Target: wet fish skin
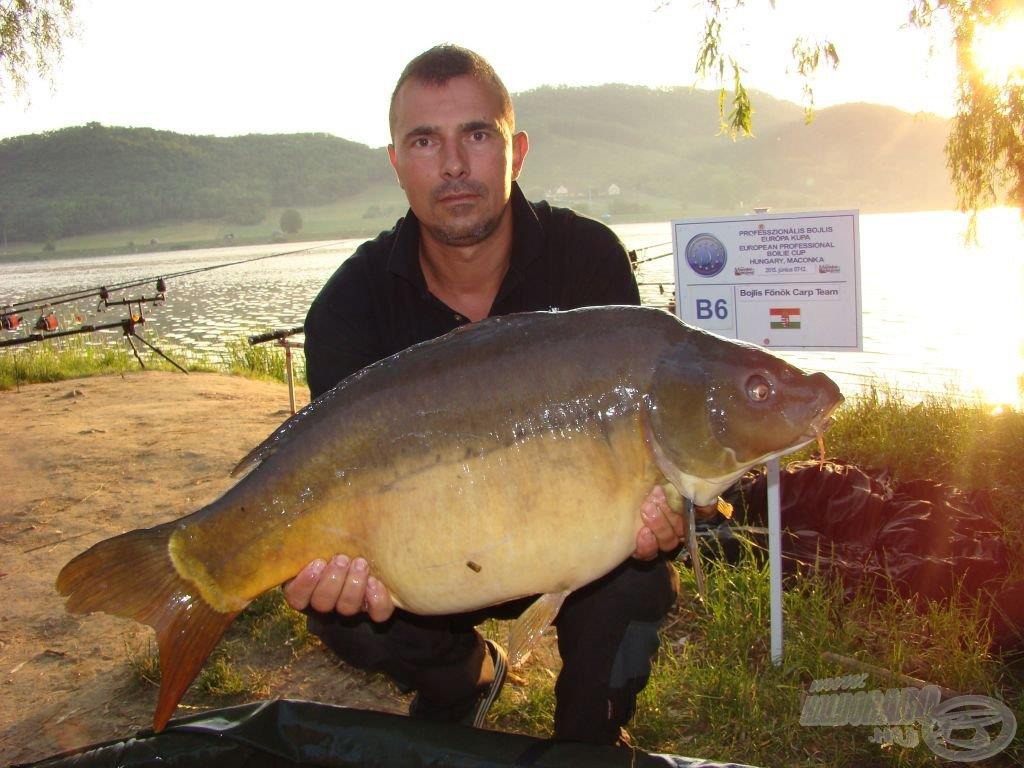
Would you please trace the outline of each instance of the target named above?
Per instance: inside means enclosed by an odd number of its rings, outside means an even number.
[[[835,385],[820,374],[808,376],[757,348],[737,344],[689,327],[660,310],[618,307],[494,317],[409,349],[354,374],[283,425],[239,466],[252,471],[213,504],[177,521],[101,542],[69,563],[57,579],[70,611],[105,610],[156,626],[164,675],[154,727],[161,728],[226,626],[253,597],[293,576],[310,560],[339,553],[365,557],[400,607],[427,615],[465,611],[530,594],[564,594],[608,572],[633,552],[643,498],[655,483],[668,481],[699,505],[710,502],[750,465],[811,439],[841,398]],[[750,380],[768,381],[772,396],[763,402],[750,401]],[[560,601],[548,600],[539,622],[550,620]]]

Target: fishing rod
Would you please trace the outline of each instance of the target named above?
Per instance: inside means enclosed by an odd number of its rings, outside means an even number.
[[[6,304],[0,312],[0,316],[6,317],[21,312],[40,311],[55,306],[95,297],[107,302],[110,292],[137,287],[157,281],[157,293],[163,293],[166,289],[161,290],[161,284],[166,285],[165,280],[237,265],[273,258],[288,256],[337,245],[345,241],[339,240],[305,248],[253,257],[239,260],[183,270],[167,274],[110,284],[96,288],[83,289]]]
[[[671,249],[665,252],[656,254],[652,256],[645,256],[631,261],[632,266],[635,267],[645,263],[672,255],[673,251]],[[643,247],[644,248],[636,249],[632,253],[645,252],[657,248],[662,248],[673,245],[671,242],[667,242]]]
[[[0,347],[14,346],[49,339],[107,330],[120,329],[132,350],[134,355],[141,367],[145,370],[145,365],[133,340],[138,340],[183,373],[187,375],[188,371],[158,348],[136,332],[136,328],[145,322],[145,317],[133,315],[115,322],[100,324],[89,324],[73,329],[44,333],[35,333],[14,339],[0,340]]]

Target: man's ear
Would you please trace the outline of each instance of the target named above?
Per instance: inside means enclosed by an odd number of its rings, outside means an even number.
[[[397,180],[401,188],[404,189],[401,178],[398,172],[396,152],[394,144],[389,144],[387,148],[390,163],[395,171]]]
[[[512,179],[515,180],[519,177],[524,161],[529,149],[529,143],[528,136],[525,131],[521,131],[512,136]]]

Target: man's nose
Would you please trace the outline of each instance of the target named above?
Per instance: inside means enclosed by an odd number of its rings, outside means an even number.
[[[468,162],[465,150],[461,142],[456,141],[454,142],[444,142],[442,149],[442,173],[445,178],[458,178],[468,174]]]

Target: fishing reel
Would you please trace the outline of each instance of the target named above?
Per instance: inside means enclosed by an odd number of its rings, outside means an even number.
[[[99,299],[97,310],[102,310],[114,306],[127,306],[138,305],[139,309],[138,317],[142,316],[141,304],[157,304],[166,300],[167,284],[163,277],[159,277],[156,281],[155,288],[156,294],[148,297],[144,295],[136,298],[123,298],[119,300],[111,300],[110,296],[110,292],[105,286],[101,286],[98,293]]]
[[[0,317],[0,330],[9,331],[14,331],[19,329],[21,324],[22,319],[17,313],[12,310],[6,311]]]

